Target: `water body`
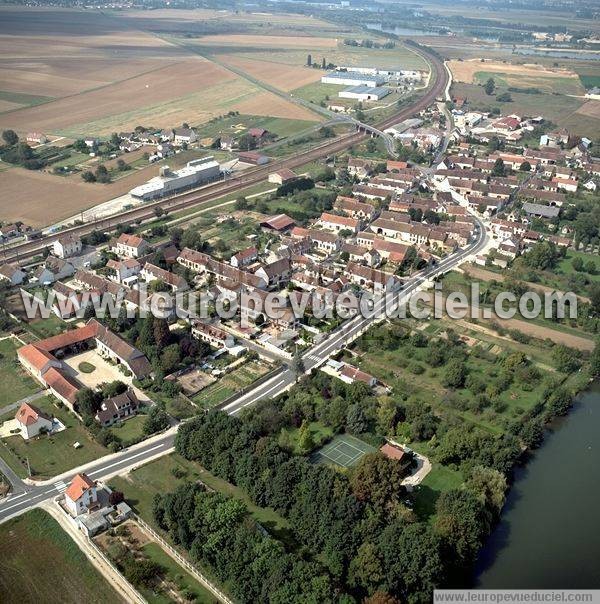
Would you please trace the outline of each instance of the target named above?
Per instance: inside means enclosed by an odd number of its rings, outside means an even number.
[[[437,36],[446,35],[445,32],[441,32],[437,30],[423,30],[398,26],[390,26],[380,23],[367,23],[366,28],[371,30],[394,33],[400,36]]]
[[[540,56],[554,58],[565,58],[579,60],[591,60],[600,61],[600,52],[587,51],[580,51],[582,52],[558,49],[554,50],[545,50],[533,48],[518,48],[514,54]]]
[[[558,423],[525,468],[520,469],[508,497],[501,521],[481,553],[475,576],[476,587],[489,589],[518,588],[573,589],[600,588],[600,458],[600,384],[595,384],[580,396],[568,417]]]

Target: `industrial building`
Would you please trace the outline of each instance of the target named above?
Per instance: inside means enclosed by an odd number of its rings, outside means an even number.
[[[145,201],[175,194],[183,190],[193,188],[218,179],[221,172],[219,163],[211,156],[189,161],[186,166],[178,170],[172,171],[167,165],[160,168],[159,175],[146,183],[135,188],[130,191],[131,196]]]
[[[337,94],[341,98],[355,99],[361,101],[377,101],[386,96],[391,92],[389,88],[383,87],[356,86],[345,89]]]
[[[379,86],[385,82],[385,78],[379,75],[373,75],[361,74],[357,72],[341,72],[337,71],[328,73],[321,78],[322,83],[343,85],[348,86],[365,86],[373,88]]]

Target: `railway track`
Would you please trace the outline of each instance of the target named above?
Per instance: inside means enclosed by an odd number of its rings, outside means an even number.
[[[20,262],[31,258],[44,250],[60,237],[69,234],[81,236],[88,234],[94,230],[109,231],[114,230],[117,226],[141,222],[154,218],[156,208],[161,208],[170,213],[196,206],[264,181],[271,172],[284,168],[293,169],[348,148],[366,138],[368,134],[361,132],[354,132],[337,137],[291,157],[273,161],[266,165],[247,170],[243,174],[207,185],[199,189],[139,206],[114,215],[64,229],[54,234],[47,235],[41,238],[4,249],[0,256],[2,262]],[[377,129],[382,130],[398,122],[408,118],[429,106],[436,98],[442,96],[448,81],[448,75],[441,60],[437,57],[421,48],[419,52],[429,61],[432,71],[433,84],[423,96],[380,123],[375,125]]]

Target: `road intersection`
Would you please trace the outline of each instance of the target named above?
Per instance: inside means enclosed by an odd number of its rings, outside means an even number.
[[[160,435],[112,455],[107,456],[45,482],[33,484],[29,481],[23,481],[12,475],[13,494],[0,503],[0,523],[25,512],[55,497],[65,489],[67,484],[76,473],[84,471],[94,480],[107,479],[173,451],[177,426]],[[459,265],[468,257],[476,254],[485,247],[488,238],[483,222],[473,215],[477,226],[474,240],[466,248],[459,250],[410,278],[400,291],[389,293],[375,303],[374,311],[382,311],[385,307],[389,313],[395,311],[428,281]],[[317,368],[335,353],[360,336],[374,323],[385,319],[385,312],[374,312],[372,317],[357,316],[344,323],[323,340],[303,354],[303,362],[307,372]],[[223,411],[233,415],[263,399],[276,397],[293,386],[297,378],[291,368],[283,368],[278,374],[224,406]]]

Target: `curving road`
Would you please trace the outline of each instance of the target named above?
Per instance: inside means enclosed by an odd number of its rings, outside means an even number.
[[[106,479],[124,472],[135,466],[172,451],[177,427],[164,434],[153,438],[138,445],[88,464],[76,471],[84,471],[95,480]],[[449,270],[463,262],[466,257],[477,253],[486,245],[487,237],[484,225],[480,219],[474,216],[477,226],[475,238],[471,244],[440,261],[437,265],[431,266],[410,278],[400,292],[390,293],[376,304],[376,309],[380,309],[387,303],[389,309],[396,309],[405,302],[427,281]],[[71,471],[46,483],[34,486],[19,480],[14,481],[14,494],[0,504],[0,523],[12,517],[19,515],[40,504],[55,497],[65,489],[75,472]],[[324,340],[304,353],[303,359],[307,372],[325,362],[332,354],[356,339],[378,319],[357,316],[330,333]],[[284,367],[271,379],[248,392],[235,401],[226,405],[223,410],[230,414],[235,414],[247,407],[263,399],[274,397],[284,392],[294,384],[296,377],[292,370]]]

